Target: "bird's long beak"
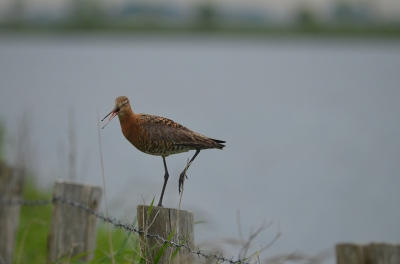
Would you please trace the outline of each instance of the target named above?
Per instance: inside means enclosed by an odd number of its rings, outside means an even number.
[[[108,117],[109,115],[110,117],[107,122],[102,128],[103,130],[105,126],[117,115],[120,110],[120,108],[119,107],[115,107],[114,109],[101,120],[102,121]]]

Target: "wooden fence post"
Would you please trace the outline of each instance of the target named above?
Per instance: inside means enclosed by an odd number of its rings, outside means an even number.
[[[372,243],[366,246],[366,248],[368,253],[367,253],[369,261],[368,264],[399,264],[400,262],[400,245],[398,244],[380,243]]]
[[[340,244],[336,245],[337,264],[365,264],[366,260],[364,250],[364,246],[359,244],[355,244],[348,243],[344,244]]]
[[[194,230],[193,213],[191,212],[175,209],[154,206],[149,217],[148,216],[148,212],[149,206],[139,205],[137,209],[138,227],[146,233],[140,235],[140,243],[141,253],[146,259],[148,263],[154,263],[154,260],[162,247],[162,242],[154,238],[147,238],[144,236],[148,233],[154,235],[158,235],[167,240],[173,230],[174,234],[171,240],[176,243],[182,243],[187,245],[191,248],[194,248]],[[161,264],[171,263],[175,264],[188,263],[186,264],[194,263],[194,255],[185,248],[180,248],[178,252],[170,262],[170,260],[176,248],[174,247],[166,247],[164,252],[158,263]]]
[[[372,243],[368,245],[352,244],[340,244],[336,245],[337,264],[400,264],[400,245],[396,244],[384,243]]]
[[[70,263],[69,258],[76,256],[78,254],[83,254],[79,259],[85,261],[90,261],[94,256],[93,252],[95,248],[97,229],[97,220],[96,216],[80,208],[56,200],[53,204],[51,224],[47,244],[47,262],[52,263],[58,261],[57,263]],[[70,182],[58,181],[54,184],[53,197],[61,197],[67,200],[77,202],[97,211],[99,206],[102,192],[100,187],[85,185]],[[60,262],[60,259],[65,260]]]
[[[17,230],[19,222],[20,206],[18,205],[9,206],[0,204],[0,264],[13,263],[13,256]],[[2,163],[0,163],[0,199],[6,201],[14,201],[19,200],[22,198],[24,182],[24,176],[21,170],[13,169]]]

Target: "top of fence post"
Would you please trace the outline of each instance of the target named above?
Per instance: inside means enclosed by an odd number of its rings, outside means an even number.
[[[158,254],[161,254],[163,246],[155,237],[146,237],[147,234],[158,235],[167,240],[173,231],[174,232],[172,237],[169,240],[178,244],[182,243],[194,249],[194,226],[193,213],[187,211],[169,208],[160,207],[156,206],[152,207],[151,213],[148,217],[149,206],[139,205],[137,209],[138,227],[145,232],[140,235],[140,244],[141,252],[150,263],[153,263]],[[194,255],[186,248],[182,247],[178,249],[174,247],[166,247],[162,255],[159,260],[158,264],[171,263],[188,263],[186,264],[194,263]],[[174,250],[178,250],[177,254],[172,257]]]

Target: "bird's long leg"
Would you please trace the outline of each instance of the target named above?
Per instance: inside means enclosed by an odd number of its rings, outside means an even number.
[[[164,182],[162,191],[158,205],[158,206],[162,207],[162,202],[164,193],[166,186],[169,176],[165,159],[164,155],[162,158],[163,158],[164,168],[165,169]]]
[[[193,161],[200,152],[200,149],[196,149],[196,152],[187,165],[180,175],[179,182],[179,194],[182,191],[184,178],[186,176],[186,172],[190,166]]]

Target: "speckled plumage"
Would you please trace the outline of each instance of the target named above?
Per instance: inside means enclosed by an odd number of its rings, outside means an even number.
[[[201,150],[214,148],[221,149],[225,146],[223,141],[210,138],[195,132],[167,118],[145,114],[135,114],[132,110],[128,98],[124,96],[118,96],[115,101],[115,107],[106,117],[111,115],[106,125],[117,115],[120,121],[122,132],[126,139],[139,150],[150,155],[162,156],[164,163],[165,173],[165,177],[164,185],[160,199],[159,206],[162,206],[162,200],[167,180],[169,175],[167,169],[165,159],[167,156],[184,152],[191,150],[197,150],[190,162],[191,163]],[[185,176],[185,170],[180,174],[179,187],[180,191],[183,184],[183,179]]]
[[[130,123],[120,119],[122,131],[127,140],[133,144],[138,150],[148,154],[167,157],[167,156],[184,152],[191,150],[202,149],[217,148],[221,149],[225,146],[221,144],[216,140],[212,139],[197,133],[169,119],[157,116],[145,114],[133,114]]]

